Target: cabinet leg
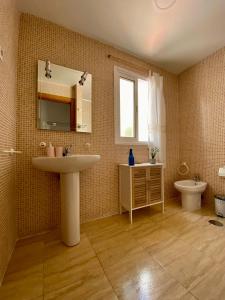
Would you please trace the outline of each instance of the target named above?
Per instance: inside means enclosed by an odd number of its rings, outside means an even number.
[[[165,202],[162,202],[162,212],[163,214],[165,210],[164,203]]]
[[[130,224],[134,223],[133,222],[132,213],[132,209],[129,213]]]

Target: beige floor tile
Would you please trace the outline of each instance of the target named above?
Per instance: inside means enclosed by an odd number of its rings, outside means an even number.
[[[164,241],[166,241],[174,237],[173,236],[170,232],[169,232],[157,226],[148,226],[144,225],[146,226],[142,226],[136,230],[131,232],[134,236],[140,245],[144,248],[154,247]]]
[[[177,213],[167,218],[161,222],[160,223],[160,227],[168,231],[172,234],[177,236],[181,235],[180,234],[183,230],[187,230],[190,228],[192,228],[194,222],[191,221],[186,219],[184,214],[183,216],[181,211],[180,213]]]
[[[133,211],[133,224],[130,224],[129,213],[127,211],[122,213],[123,220],[123,224],[126,225],[131,228],[137,224],[140,223],[144,223],[149,221],[151,217],[152,214],[150,209],[148,208],[144,208],[142,209],[138,209],[140,210]]]
[[[165,212],[163,214],[161,205],[157,205],[157,206],[146,208],[141,209],[134,211],[133,212],[133,225],[135,226],[138,222],[142,223],[151,222],[157,223],[161,221],[171,215],[175,213],[175,211],[165,208]],[[128,216],[127,217],[128,219]]]
[[[147,223],[152,221],[152,217],[156,215],[161,216],[161,220],[163,216],[160,209],[160,211],[150,208],[152,209],[144,208],[146,209],[141,209],[133,212],[133,216],[134,220],[133,224],[130,224],[129,220],[129,216],[128,212],[125,212],[121,215],[116,215],[109,218],[106,218],[98,220],[84,224],[82,224],[81,229],[82,232],[84,232],[90,237],[98,236],[99,232],[101,234],[105,234],[109,233],[110,234],[114,234],[118,233],[122,231],[132,230],[137,226],[138,226],[143,223]]]
[[[150,234],[158,229],[159,229],[159,225],[154,222],[153,222],[150,220],[148,220],[148,222],[135,224],[129,230],[133,237],[140,239],[144,238]]]
[[[218,227],[211,225],[207,224],[203,226],[197,224],[197,225],[191,228],[182,231],[182,232],[179,237],[184,241],[188,243],[193,247],[199,250],[203,250],[206,249],[212,244],[222,237],[225,236],[225,232],[220,230],[218,230]]]
[[[167,292],[171,293],[171,297],[174,297],[174,299],[178,299],[187,292],[179,283],[172,279],[156,261],[147,254],[144,250],[140,250],[134,254],[128,255],[122,259],[119,259],[118,262],[108,267],[104,267],[105,273],[112,285],[119,299],[173,299],[165,296]]]
[[[116,238],[125,232],[125,231],[124,227],[117,224],[118,223],[114,223],[103,227],[101,226],[96,226],[96,224],[95,223],[93,227],[87,229],[86,227],[84,231],[92,245],[92,246],[95,245],[95,249],[99,251],[104,250],[100,248],[102,247],[105,248],[104,244],[106,243],[107,244],[111,239]]]
[[[193,300],[198,299],[191,294],[192,293],[188,293],[186,294],[179,299],[182,300]]]
[[[124,216],[116,215],[118,216],[114,216],[107,218],[105,218],[90,222],[86,223],[81,225],[81,230],[82,234],[84,232],[89,236],[87,237],[98,236],[100,233],[100,235],[104,233],[109,235],[114,233],[123,231],[124,230],[123,225],[127,227],[127,223],[125,221]]]
[[[41,272],[33,272],[35,273],[30,273],[29,276],[23,277],[19,276],[13,279],[16,279],[4,282],[2,287],[0,289],[0,299],[7,300],[31,300],[41,297],[43,294],[43,273]]]
[[[24,271],[26,272],[27,269],[34,267],[43,263],[44,246],[44,242],[35,242],[21,246],[16,246],[16,247],[11,259],[7,270],[6,277],[10,274],[15,272]]]
[[[150,208],[150,220],[153,222],[157,223],[157,224],[162,221],[176,214],[176,213],[181,211],[181,208],[176,206],[165,206],[164,214],[163,212],[162,214],[161,206],[157,206],[153,207]]]
[[[223,265],[215,265],[213,268],[209,269],[207,275],[204,280],[203,280],[195,287],[191,290],[191,292],[197,299],[202,300],[224,300],[225,298],[225,274],[224,269],[225,271],[225,266]]]
[[[94,251],[85,235],[82,235],[80,244],[75,247],[65,247],[61,242],[56,243],[52,243],[46,246],[46,253],[44,265],[44,293],[49,293],[65,287],[71,285],[83,285],[87,282],[95,281],[95,279],[99,277],[104,275],[104,273]]]
[[[16,246],[17,247],[28,245],[37,242],[48,242],[55,240],[60,240],[60,231],[59,229],[55,229],[41,234],[35,235],[27,238],[19,239],[21,240],[17,241]]]
[[[154,244],[153,244],[145,249],[164,267],[170,264],[179,258],[188,255],[190,248],[187,243],[186,243],[180,239],[176,238],[177,237],[172,237]]]
[[[176,257],[170,264],[166,265],[165,269],[179,282],[188,290],[194,287],[206,277],[208,272],[214,265],[214,261],[209,257],[205,255],[201,252],[188,246],[188,251],[184,255]]]
[[[6,300],[8,299],[13,300],[22,299],[27,300],[34,299],[43,295],[43,254],[44,246],[43,242],[34,242],[34,243],[17,246],[16,247],[11,260],[8,267],[7,272],[4,279],[3,285],[0,289],[0,299]]]
[[[23,269],[21,267],[21,271],[14,272],[10,273],[7,273],[4,279],[4,284],[8,284],[11,282],[15,282],[22,279],[31,278],[35,276],[39,276],[40,274],[43,278],[43,264],[38,264],[36,265],[30,266],[29,268]]]
[[[200,215],[206,218],[213,218],[213,217],[217,218],[217,217],[214,210],[210,210],[210,209],[206,207],[203,207],[199,210],[195,211],[195,213]]]
[[[132,241],[133,241],[132,235],[129,232],[125,231],[119,231],[121,232],[113,231],[112,233],[112,230],[110,235],[109,235],[105,233],[100,234],[90,237],[89,238],[90,241],[92,246],[95,250],[97,252],[99,252],[109,248],[110,247],[114,245],[116,246],[116,243],[122,243],[122,241],[124,238],[127,242],[130,237],[131,242]]]
[[[203,216],[196,212],[181,211],[180,213],[179,211],[179,215],[186,221],[194,223],[197,222],[197,223],[201,222],[201,221],[203,217]]]
[[[81,240],[79,244],[73,247],[68,247],[66,246],[59,240],[51,242],[45,244],[44,257],[44,261],[45,263],[48,259],[48,263],[54,262],[54,260],[62,259],[63,261],[69,260],[74,257],[75,258],[80,258],[82,254],[88,253],[90,257],[95,256],[95,255],[94,251],[91,246],[89,241],[85,234],[81,234]],[[63,264],[59,264],[59,269],[62,265]]]
[[[102,220],[98,222],[94,222],[94,227],[85,226],[85,232],[87,235],[93,248],[97,254],[102,263],[109,265],[114,263],[120,258],[122,258],[130,252],[135,252],[139,246],[136,240],[131,233],[133,228],[139,227],[142,222],[138,222],[133,226],[126,222],[125,224],[119,225],[118,218],[113,217],[109,218],[117,221],[113,223],[106,222],[106,220]],[[120,218],[124,219],[123,215],[118,217]]]
[[[208,224],[209,219],[218,219],[213,212],[203,208],[195,212],[184,212],[176,202],[167,206],[163,215],[160,210],[160,206],[145,210],[136,211],[134,215],[134,222],[131,226],[127,213],[87,223],[81,226],[81,243],[75,247],[67,247],[60,242],[60,236],[58,230],[18,242],[0,291],[0,299],[8,300],[44,300],[56,299],[60,300],[99,299],[115,299],[144,300],[148,299],[171,300],[177,299],[184,300],[203,299],[224,300],[225,288],[224,262],[225,256],[225,226],[219,228]],[[220,221],[225,224],[225,219]]]
[[[213,240],[213,242],[204,243],[204,248],[203,245],[200,249],[200,250],[203,254],[213,258],[211,259],[217,263],[223,263],[224,265],[225,259],[225,233],[224,236],[221,236],[216,239]]]
[[[199,241],[199,240],[204,233],[204,228],[205,227],[193,224],[192,223],[192,227],[188,228],[185,229],[180,232],[179,237],[181,239],[187,242],[192,245],[197,241]]]
[[[105,267],[112,265],[125,257],[133,254],[143,249],[139,246],[138,242],[134,238],[129,232],[124,232],[120,234],[111,238],[108,238],[104,240],[103,241],[102,236],[100,239],[92,240],[91,244],[95,251],[102,265]]]
[[[90,280],[81,281],[77,281],[75,284],[69,285],[61,289],[54,290],[53,292],[45,294],[44,299],[45,300],[81,300],[79,299],[86,300],[84,299],[91,300],[99,300],[101,299],[114,300],[118,299],[107,279],[104,274],[99,274],[94,277],[90,278],[88,279]]]
[[[83,285],[86,281],[90,282],[96,278],[98,278],[98,276],[103,274],[103,271],[97,258],[93,257],[88,259],[84,262],[75,262],[74,265],[70,264],[70,265],[67,264],[63,267],[62,267],[60,271],[56,272],[51,272],[50,274],[44,275],[44,293],[49,293],[58,289],[60,289],[69,285],[74,284]]]

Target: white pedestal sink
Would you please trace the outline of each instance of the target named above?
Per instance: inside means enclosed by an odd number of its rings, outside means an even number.
[[[80,242],[80,209],[79,172],[92,166],[98,161],[100,160],[100,155],[71,155],[64,157],[38,157],[32,158],[32,162],[33,166],[40,170],[45,171],[51,172],[60,173],[61,193],[61,229],[62,241],[68,246],[74,246]]]

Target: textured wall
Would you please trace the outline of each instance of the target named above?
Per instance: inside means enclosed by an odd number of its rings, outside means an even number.
[[[0,44],[4,51],[4,61],[0,63],[0,150],[12,148],[16,148],[16,59],[17,53],[18,21],[19,21],[17,13],[15,9],[15,4],[13,0],[0,0]],[[16,163],[14,157],[10,157],[6,155],[0,154],[0,235],[0,283],[1,283],[8,261],[13,250],[16,238],[15,196],[15,169]]]
[[[206,203],[213,205],[213,195],[216,193],[225,193],[225,183],[224,179],[217,176],[218,168],[225,165],[225,47],[207,58],[200,63],[184,72],[179,77],[179,99],[180,121],[180,160],[188,162],[192,174],[199,173],[202,179],[209,183],[205,196]]]
[[[95,218],[114,214],[118,212],[118,163],[127,162],[128,146],[118,146],[114,144],[114,126],[113,71],[114,63],[107,58],[108,53],[120,57],[140,66],[147,67],[147,64],[131,56],[113,48],[41,19],[26,14],[21,17],[20,24],[19,48],[18,83],[18,111],[17,120],[18,124],[17,147],[23,151],[23,155],[17,160],[17,174],[18,178],[17,185],[18,198],[17,203],[17,219],[20,236],[36,233],[57,226],[60,221],[59,176],[52,174],[41,172],[32,168],[31,157],[44,154],[38,147],[40,141],[51,142],[55,145],[61,145],[72,144],[75,153],[88,153],[84,145],[87,142],[91,143],[90,153],[101,154],[101,161],[93,168],[81,173],[81,218],[82,222]],[[44,60],[49,59],[54,63],[78,70],[86,70],[93,75],[93,134],[51,132],[36,129],[36,100],[37,78],[37,63],[38,59]],[[167,105],[167,151],[166,188],[167,196],[172,196],[174,191],[172,184],[176,175],[176,169],[179,158],[179,134],[178,127],[173,125],[178,123],[178,82],[177,77],[161,71],[164,76],[165,93]],[[140,161],[147,161],[148,153],[146,146],[138,146],[134,148],[135,158]]]

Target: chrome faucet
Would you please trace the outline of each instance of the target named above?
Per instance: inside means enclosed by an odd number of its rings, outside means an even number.
[[[200,181],[200,177],[199,174],[195,174],[193,178],[193,179],[195,182],[195,184],[198,184],[196,183]]]
[[[69,146],[65,146],[63,153],[63,156],[70,156],[71,154],[72,145],[67,145]]]

